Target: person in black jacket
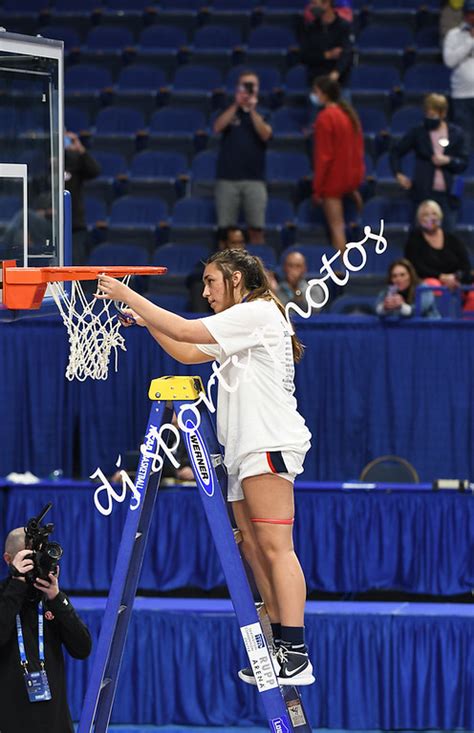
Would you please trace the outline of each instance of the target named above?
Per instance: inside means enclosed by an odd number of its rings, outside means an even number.
[[[65,131],[65,189],[71,192],[72,226],[72,261],[74,265],[85,264],[87,245],[87,226],[83,196],[83,186],[85,181],[96,178],[100,173],[100,166],[91,154],[85,148],[78,135],[70,131]]]
[[[25,574],[34,569],[30,550],[25,548],[25,532],[22,527],[10,532],[6,540],[4,558],[10,569],[10,577],[0,584],[0,729],[1,733],[74,733],[66,696],[66,687],[62,644],[74,658],[85,659],[91,652],[91,637],[87,628],[78,616],[66,595],[59,590],[57,575],[50,573],[48,581],[37,578],[33,586],[25,581]],[[41,617],[43,617],[44,639],[44,667],[52,699],[47,699],[31,702],[21,661],[17,624],[19,618],[24,642],[28,674],[37,676],[41,669],[39,649],[39,633]],[[42,609],[38,604],[42,600]]]
[[[409,191],[416,207],[425,199],[436,200],[443,210],[445,230],[450,231],[455,228],[460,199],[455,176],[462,173],[467,168],[469,155],[467,141],[463,131],[460,127],[446,122],[448,103],[445,96],[438,94],[428,94],[424,100],[424,120],[422,124],[413,127],[391,148],[390,161],[393,173],[402,188]],[[402,158],[411,151],[415,153],[415,172],[412,180],[402,172]]]
[[[352,61],[352,32],[351,25],[337,14],[334,9],[332,0],[311,0],[310,7],[306,9],[301,21],[299,37],[301,59],[307,68],[308,87],[312,88],[314,80],[318,77],[327,75],[344,85],[350,72]]]

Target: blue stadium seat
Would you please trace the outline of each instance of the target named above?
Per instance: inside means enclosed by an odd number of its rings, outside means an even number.
[[[142,247],[130,244],[118,244],[106,242],[95,247],[90,253],[87,264],[94,266],[125,266],[129,267],[138,266],[145,266],[149,264],[149,258],[145,249]]]
[[[159,4],[162,10],[176,10],[192,12],[199,10],[202,6],[206,4],[203,0],[160,0]]]
[[[403,84],[405,97],[410,98],[417,98],[418,95],[433,92],[449,94],[450,86],[450,79],[451,71],[441,63],[417,63],[408,69],[404,75]]]
[[[76,132],[76,133],[80,131],[85,130],[90,126],[90,119],[87,111],[81,108],[69,105],[65,107],[65,123],[66,129]]]
[[[279,250],[287,246],[290,242],[294,231],[295,213],[292,203],[287,199],[270,196],[268,200],[265,216],[265,236],[266,242]]]
[[[361,216],[361,220],[364,225],[369,224],[373,230],[379,230],[380,219],[383,219],[386,225],[395,225],[405,227],[407,231],[413,220],[413,204],[408,198],[400,197],[395,198],[391,197],[376,196],[365,203]]]
[[[312,179],[312,170],[308,156],[304,153],[280,152],[270,151],[267,154],[266,167],[266,177],[269,193],[286,197],[294,201],[305,195],[301,193],[301,186]]]
[[[138,64],[132,64],[123,68],[120,73],[117,80],[117,86],[119,91],[125,91],[129,92],[138,91],[140,92],[147,91],[155,92],[166,84],[166,77],[164,71],[160,68],[154,65]]]
[[[393,113],[390,124],[390,128],[392,136],[401,136],[412,127],[421,123],[423,119],[423,111],[421,105],[409,105],[398,109]]]
[[[395,196],[399,195],[401,190],[398,182],[392,172],[389,160],[389,154],[385,153],[376,160],[374,175],[376,179],[376,195]],[[401,159],[401,172],[413,180],[415,164],[415,156],[413,152],[410,152]]]
[[[101,109],[96,118],[96,134],[101,136],[110,135],[128,136],[135,135],[146,127],[143,113],[139,110],[131,107],[111,106]]]
[[[261,5],[261,0],[215,0],[212,4],[212,9],[220,12],[225,11],[251,11],[260,5]]]
[[[250,33],[248,41],[248,47],[249,51],[256,51],[278,53],[285,54],[288,48],[296,44],[296,40],[293,32],[287,27],[281,27],[270,25],[263,25],[258,27]]]
[[[342,295],[338,297],[329,305],[328,312],[332,314],[353,316],[376,315],[375,305],[376,299],[375,297],[366,295]]]
[[[248,245],[247,248],[248,252],[254,256],[258,257],[262,260],[264,265],[266,269],[273,270],[277,267],[277,260],[275,250],[270,246],[262,244],[263,245]]]
[[[207,260],[210,254],[210,250],[209,246],[197,244],[187,244],[181,245],[173,243],[168,243],[157,248],[153,257],[153,264],[167,267],[169,275],[189,275],[193,270],[197,263]]]
[[[93,227],[99,222],[105,222],[108,218],[106,202],[100,198],[92,196],[85,196],[84,204],[85,206],[86,220],[89,227]]]
[[[162,152],[146,150],[135,155],[130,165],[130,192],[136,195],[147,195],[156,194],[170,204],[174,203],[178,195],[183,195],[187,178],[187,159],[183,154],[172,152]]]
[[[98,93],[101,89],[113,86],[112,76],[110,70],[104,67],[98,65],[86,64],[79,64],[68,68],[65,72],[65,90],[66,94],[73,93],[86,93],[91,94]]]
[[[80,46],[80,36],[77,30],[69,26],[50,25],[41,27],[41,34],[44,38],[64,41],[65,51],[69,52],[72,48],[76,48]]]
[[[128,165],[123,155],[119,153],[92,149],[91,153],[100,166],[101,170],[100,175],[96,178],[86,182],[86,190],[88,194],[95,195],[102,199],[111,203],[113,199],[121,190],[121,185],[119,179],[126,176],[128,169]]]
[[[194,243],[198,239],[205,242],[210,242],[216,225],[216,218],[215,207],[213,199],[190,196],[178,200],[173,209],[171,220],[170,235],[171,241],[182,243],[187,242]]]
[[[419,51],[436,49],[439,54],[440,50],[440,38],[438,24],[434,25],[429,25],[418,30],[415,35],[415,44]]]
[[[111,207],[110,216],[110,226],[128,227],[132,229],[137,227],[154,228],[161,222],[167,218],[167,206],[163,201],[156,197],[146,197],[124,196],[115,201]]]
[[[321,206],[315,206],[309,197],[298,205],[296,217],[297,235],[297,241],[300,241],[303,235],[312,237],[312,242],[318,237],[325,236],[327,228],[324,214]]]
[[[78,12],[78,5],[77,0],[55,0],[54,5],[54,14],[58,15],[66,14],[64,15],[72,14],[76,15]],[[80,7],[80,11],[82,15],[93,12],[96,9],[102,5],[101,0],[81,0]]]
[[[474,226],[474,197],[464,197],[461,201],[461,207],[459,217],[459,224]]]
[[[187,35],[184,29],[177,26],[167,25],[152,25],[142,31],[139,37],[138,46],[140,51],[144,49],[148,51],[154,50],[158,53],[176,51],[180,48],[187,45]]]
[[[134,45],[134,39],[131,31],[124,27],[108,26],[99,26],[89,31],[84,45],[89,49],[101,52],[106,51],[114,51],[119,52],[128,47]]]
[[[127,195],[116,200],[111,206],[109,221],[109,230],[113,238],[123,241],[130,241],[130,237],[135,242],[154,249],[156,243],[161,240],[161,230],[167,224],[168,212],[166,203],[157,197],[142,197]]]
[[[241,45],[242,41],[241,35],[238,29],[228,25],[214,25],[210,24],[199,28],[194,35],[193,44],[195,50],[206,49],[218,49],[223,52],[231,52],[234,47]]]
[[[48,0],[22,0],[21,4],[20,4],[14,0],[4,0],[2,7],[2,10],[7,13],[18,14],[36,14],[45,9],[49,5]]]
[[[198,147],[202,149],[207,141],[208,135],[206,120],[203,110],[193,107],[179,107],[171,106],[160,109],[154,113],[150,121],[150,131],[149,146],[161,150],[171,150],[187,154],[193,153]]]
[[[401,58],[407,49],[414,46],[414,38],[412,30],[408,26],[393,24],[371,24],[362,29],[358,35],[356,43],[357,51],[364,57],[369,57],[373,55],[378,57],[386,55],[392,58],[396,59],[397,56]],[[392,63],[389,59],[386,63]]]
[[[297,136],[301,138],[309,123],[308,112],[306,108],[294,107],[283,107],[273,112],[271,119],[271,123],[274,135]]]
[[[367,64],[353,68],[350,79],[350,88],[353,93],[364,94],[368,95],[381,92],[388,94],[395,88],[401,86],[401,80],[399,71],[395,66],[383,65],[372,66]]]
[[[216,177],[217,150],[205,150],[194,156],[191,167],[191,190],[193,196],[209,196],[214,194],[214,190]]]
[[[218,70],[210,66],[194,64],[187,64],[178,68],[173,83],[173,92],[185,93],[189,92],[210,93],[222,85],[222,76]]]
[[[299,96],[304,95],[306,98],[308,94],[308,88],[307,71],[305,66],[301,64],[294,66],[287,72],[285,80],[285,93],[287,97],[298,95]]]
[[[112,177],[126,173],[128,169],[128,166],[125,157],[119,153],[105,152],[93,150],[92,153],[94,157],[101,167],[101,176]]]
[[[356,109],[360,119],[365,141],[366,148],[372,155],[376,156],[388,148],[390,139],[388,120],[384,110],[374,107],[363,106],[359,105]]]

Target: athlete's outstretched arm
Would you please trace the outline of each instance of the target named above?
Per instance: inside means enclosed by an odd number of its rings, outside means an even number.
[[[173,358],[183,364],[197,364],[215,360],[214,357],[205,354],[193,344],[189,343],[178,342],[162,333],[151,325],[145,324],[148,330],[153,337],[166,352]]]
[[[125,303],[146,322],[147,326],[157,329],[160,333],[180,343],[197,344],[216,343],[208,330],[200,320],[187,319],[170,312],[154,304],[119,281],[102,273],[98,278],[101,294],[94,296],[100,299],[110,299]]]

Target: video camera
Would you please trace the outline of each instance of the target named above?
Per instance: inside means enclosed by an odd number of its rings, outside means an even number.
[[[51,523],[41,526],[41,522],[52,506],[50,501],[43,509],[38,516],[29,519],[25,528],[25,548],[33,550],[31,554],[28,558],[33,560],[34,566],[32,570],[25,574],[25,579],[27,583],[34,584],[37,577],[47,581],[50,572],[56,572],[58,562],[63,553],[62,547],[57,543],[48,541],[48,537],[54,530],[54,525]]]

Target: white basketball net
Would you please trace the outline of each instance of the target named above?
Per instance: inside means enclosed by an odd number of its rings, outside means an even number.
[[[126,351],[125,341],[119,330],[121,325],[116,312],[110,310],[113,300],[99,300],[93,297],[87,298],[80,281],[72,281],[69,295],[62,282],[53,282],[49,284],[52,296],[58,308],[67,331],[70,347],[70,355],[65,375],[68,380],[84,381],[88,378],[107,380],[111,352],[114,351],[116,372],[118,368],[118,349]],[[130,274],[123,278],[125,285],[130,281]]]

